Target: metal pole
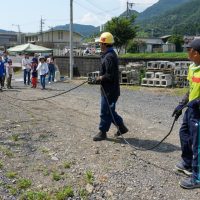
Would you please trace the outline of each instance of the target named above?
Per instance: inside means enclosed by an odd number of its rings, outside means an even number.
[[[70,80],[74,79],[73,78],[73,0],[70,0]]]

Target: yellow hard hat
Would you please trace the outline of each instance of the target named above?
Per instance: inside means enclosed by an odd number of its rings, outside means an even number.
[[[112,34],[109,32],[105,32],[101,34],[99,41],[100,43],[113,44],[114,43],[114,39]]]

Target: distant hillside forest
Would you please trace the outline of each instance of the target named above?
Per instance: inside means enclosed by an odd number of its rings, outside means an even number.
[[[168,34],[192,35],[199,35],[200,33],[200,0],[190,0],[190,1],[175,7],[175,8],[169,10],[160,15],[150,18],[141,21],[137,20],[137,24],[139,25],[141,31],[142,31],[153,34],[153,36],[160,36]]]

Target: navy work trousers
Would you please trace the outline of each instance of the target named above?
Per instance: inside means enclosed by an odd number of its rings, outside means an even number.
[[[185,113],[183,118],[183,122],[179,132],[182,152],[182,158],[186,167],[192,167],[193,177],[195,180],[200,181],[200,110],[198,109],[188,108]]]
[[[103,132],[108,132],[108,131],[110,127],[112,122],[115,125],[119,126],[123,124],[123,119],[119,116],[115,110],[116,106],[117,99],[116,101],[109,101],[109,106],[107,100],[105,96],[101,96],[101,102],[100,119],[99,130]],[[111,116],[110,110],[111,108],[111,110],[115,121],[113,121],[112,114]],[[110,109],[109,108],[110,105]]]

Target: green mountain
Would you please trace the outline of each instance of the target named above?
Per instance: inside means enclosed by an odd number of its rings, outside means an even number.
[[[125,17],[133,15],[138,16],[139,16],[140,13],[135,10],[129,10],[127,14],[127,11],[123,12],[120,16],[121,17]]]
[[[73,31],[77,32],[86,37],[96,34],[100,32],[100,27],[95,27],[91,25],[85,25],[77,24],[73,24]],[[54,27],[54,30],[69,30],[69,24],[65,24],[67,25],[62,25]]]
[[[189,0],[189,1],[161,14],[161,15],[156,16],[149,19],[146,19],[138,23],[141,29],[145,31],[146,32],[150,31],[153,32],[154,36],[159,36],[167,34],[175,34],[188,35],[192,35],[199,34],[200,32],[200,23],[199,25],[200,17],[200,1],[198,0]],[[169,1],[171,0],[166,0]]]
[[[179,6],[187,2],[192,1],[190,0],[159,0],[158,2],[149,7],[141,13],[139,15],[136,21],[140,21],[149,19],[153,17],[158,16],[164,13],[165,12],[175,8],[178,6]]]

